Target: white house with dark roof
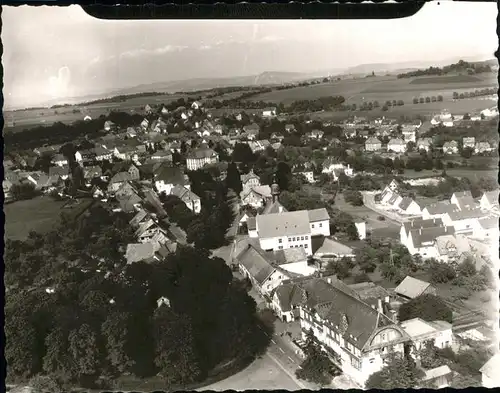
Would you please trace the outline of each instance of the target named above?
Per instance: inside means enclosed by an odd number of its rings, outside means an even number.
[[[464,210],[468,210],[472,209],[477,208],[477,204],[472,196],[471,191],[462,191],[460,192],[455,192],[450,199],[450,202],[457,207],[460,211]]]
[[[260,247],[264,250],[278,250],[301,247],[306,250],[307,255],[312,255],[311,236],[330,236],[330,230],[329,215],[325,208],[307,211],[306,210],[259,215],[256,218],[256,226],[255,231],[259,239]]]
[[[260,177],[254,173],[253,169],[251,169],[249,173],[240,175],[240,179],[242,184],[243,190],[248,190],[254,187],[260,186],[261,185],[260,181]]]
[[[477,142],[475,145],[474,149],[474,153],[477,154],[486,153],[492,151],[493,149],[490,144],[489,142],[485,141],[481,142]]]
[[[417,150],[423,150],[427,152],[430,150],[432,143],[432,139],[430,138],[419,138],[416,143],[416,146]]]
[[[256,245],[249,243],[243,251],[240,252],[236,258],[240,271],[244,276],[249,278],[253,285],[262,295],[268,295],[284,281],[290,279],[290,275],[285,271],[274,266],[269,260],[268,255]]]
[[[180,185],[174,185],[170,191],[170,195],[174,195],[181,199],[185,204],[192,212],[196,214],[200,213],[201,209],[201,201],[200,197],[193,193],[188,187]]]
[[[475,228],[479,225],[478,220],[484,217],[484,213],[479,209],[469,209],[465,210],[457,211],[446,213],[443,217],[443,223],[448,226],[452,226],[456,233],[465,233],[472,234]]]
[[[473,230],[472,237],[477,239],[486,240],[496,241],[499,236],[499,222],[498,217],[484,217],[478,219],[475,226],[474,225]]]
[[[435,239],[434,235],[437,236],[448,234],[454,234],[454,227],[445,227],[442,219],[436,218],[427,220],[419,219],[415,219],[402,223],[400,230],[400,242],[408,248],[409,252],[413,255],[418,253],[423,256],[429,254],[434,256],[435,250],[434,243]]]
[[[422,210],[422,218],[425,220],[436,218],[442,219],[445,214],[458,210],[458,207],[449,201],[441,201],[439,202],[425,206]]]
[[[276,107],[268,107],[270,108],[265,108],[262,112],[262,117],[267,118],[271,117],[275,117],[277,113]]]
[[[243,190],[240,194],[241,205],[249,205],[256,208],[259,208],[263,206],[272,199],[271,187],[267,185],[261,185],[259,186],[255,186],[249,189],[247,188]]]
[[[189,152],[186,159],[186,165],[188,170],[193,171],[200,169],[206,165],[213,164],[217,163],[219,161],[219,157],[217,153],[212,149],[205,147],[195,149]]]
[[[475,145],[475,137],[463,137],[462,142],[463,149],[470,148],[470,149],[474,149]]]
[[[158,168],[154,174],[154,184],[156,188],[159,193],[165,193],[169,195],[174,186],[178,185],[190,189],[190,185],[187,177],[180,168],[164,164]]]
[[[445,321],[426,321],[418,317],[401,322],[400,325],[411,339],[413,346],[412,351],[418,351],[425,348],[426,343],[431,342],[435,347],[440,349],[449,348],[453,345],[454,336],[452,330],[452,325]],[[415,358],[419,356],[415,354]],[[427,291],[430,289],[427,286]]]
[[[381,298],[380,307],[368,305],[351,289],[337,280],[327,279],[316,279],[301,284],[303,301],[299,306],[299,314],[303,340],[305,340],[308,332],[312,330],[315,340],[332,360],[349,378],[362,387],[370,375],[384,368],[384,355],[391,351],[401,354],[405,352],[405,344],[410,341],[409,335],[388,316],[389,307]]]
[[[412,216],[421,214],[421,208],[419,204],[412,198],[408,197],[404,197],[399,204],[398,207],[401,212],[402,213],[408,215],[412,215]]]

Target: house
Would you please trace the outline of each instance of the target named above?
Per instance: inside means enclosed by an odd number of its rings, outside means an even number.
[[[412,277],[407,275],[400,284],[394,289],[394,293],[402,297],[410,300],[416,298],[425,294],[429,294],[436,295],[436,288],[429,283]]]
[[[104,122],[104,130],[108,132],[113,131],[116,129],[116,125],[112,121],[108,120]]]
[[[303,170],[303,168],[296,168],[292,171],[293,175],[300,175],[304,177],[307,182],[311,184],[315,182],[314,176],[314,172],[311,170]]]
[[[411,142],[416,142],[416,129],[412,125],[408,126],[409,125],[403,125],[402,128],[402,132],[403,138],[406,143]]]
[[[270,108],[265,108],[262,112],[262,117],[267,118],[271,117],[275,117],[277,113],[275,107],[268,107]]]
[[[128,145],[125,145],[121,146],[115,147],[113,154],[116,158],[126,161],[131,160],[136,152],[137,154],[137,150],[134,146]]]
[[[365,142],[365,150],[371,152],[373,152],[378,151],[382,149],[382,144],[380,140],[378,138],[374,137],[369,137]]]
[[[427,228],[440,227],[444,226],[442,219],[438,218],[432,218],[430,219],[413,219],[407,222],[403,222],[400,228],[400,240],[401,244],[406,245],[410,231],[416,229]]]
[[[442,219],[445,214],[453,212],[458,210],[457,206],[448,201],[442,201],[426,206],[422,210],[422,218],[425,220],[433,219],[434,218],[438,218]]]
[[[343,171],[346,175],[347,176],[352,176],[353,174],[353,170],[350,166],[349,164],[346,166],[333,157],[329,157],[323,161],[322,168],[322,173],[326,173],[334,175],[334,179],[335,181],[338,176],[339,172]]]
[[[410,340],[406,332],[386,314],[390,307],[380,298],[379,306],[370,306],[362,300],[350,289],[333,284],[334,280],[325,280],[320,279],[302,284],[303,290],[303,303],[299,305],[299,314],[303,340],[306,340],[308,331],[312,331],[315,340],[341,371],[362,388],[370,375],[384,368],[384,354],[391,352],[402,354],[405,350],[405,346]]]
[[[473,237],[485,240],[490,239],[494,242],[499,236],[499,223],[497,217],[485,217],[477,220],[477,222],[473,230]]]
[[[169,112],[169,110],[164,106],[162,106],[161,113],[161,115],[167,115]]]
[[[410,229],[408,233],[405,245],[411,255],[419,254],[424,259],[433,258],[437,258],[436,240],[439,236],[448,235],[455,235],[455,230],[454,226],[446,225],[444,226],[438,226],[414,229]]]
[[[389,140],[387,147],[387,151],[390,151],[398,153],[403,153],[405,152],[407,147],[405,142],[402,140],[398,138],[394,138]]]
[[[411,352],[415,359],[419,359],[418,351],[425,348],[425,345],[430,342],[439,349],[450,348],[453,343],[452,325],[445,321],[426,321],[417,317],[409,320],[402,321],[400,325],[410,338],[413,345]],[[429,287],[421,294],[428,293]]]
[[[444,154],[448,154],[450,155],[454,154],[458,154],[459,150],[458,142],[454,141],[448,141],[443,144],[443,150]]]
[[[475,137],[463,137],[462,143],[463,145],[463,149],[470,148],[470,149],[474,149],[475,147]]]
[[[260,177],[254,173],[253,169],[251,169],[249,173],[241,175],[240,176],[241,181],[243,190],[248,190],[254,187],[257,187],[261,185],[260,181]]]
[[[463,191],[461,192],[455,192],[450,199],[451,204],[455,205],[460,211],[464,210],[468,210],[477,208],[477,205],[470,191]]]
[[[63,166],[68,165],[68,160],[64,155],[60,154],[57,154],[52,158],[51,163],[58,166]]]
[[[98,185],[94,185],[91,190],[92,197],[96,199],[100,199],[104,198],[105,194],[104,190],[100,187]]]
[[[366,239],[366,222],[362,221],[356,221],[354,222],[358,233],[358,236],[359,240],[363,240]]]
[[[350,258],[354,258],[355,254],[352,248],[330,238],[324,237],[317,240],[314,245],[313,255],[315,259],[327,261],[334,259],[340,259],[344,257]]]
[[[266,148],[270,146],[270,142],[267,140],[261,140],[257,141],[249,141],[248,144],[253,153],[261,152],[265,150]]]
[[[488,211],[497,210],[499,207],[499,189],[491,191],[485,192],[484,192],[480,199],[479,204],[481,209]]]
[[[291,248],[287,249],[279,250],[273,252],[273,258],[274,264],[278,266],[283,270],[292,274],[300,276],[310,276],[314,274],[317,270],[315,265],[309,263],[307,254],[303,248]]]
[[[475,144],[474,151],[475,154],[478,154],[490,152],[493,150],[490,144],[491,143],[484,141],[486,142],[478,142]]]
[[[186,165],[188,170],[192,171],[197,170],[205,166],[205,165],[214,164],[218,162],[219,158],[218,154],[212,149],[204,147],[189,151],[186,160]]]
[[[418,151],[423,150],[427,152],[431,149],[432,141],[432,139],[430,138],[419,138],[416,143],[416,147]]]
[[[97,178],[102,176],[102,170],[100,166],[91,166],[87,167],[84,167],[83,170],[84,175],[84,179],[88,180],[92,180],[93,178]]]
[[[156,172],[154,175],[154,184],[159,194],[163,192],[169,195],[174,186],[178,185],[190,189],[190,185],[187,177],[179,167],[177,167],[166,165],[162,165]]]
[[[240,194],[241,205],[248,205],[257,208],[264,206],[268,201],[272,200],[271,186],[266,185],[259,185],[261,186],[256,186],[249,188],[245,188]]]
[[[241,274],[245,277],[249,278],[254,288],[263,295],[268,295],[284,281],[290,278],[289,274],[274,266],[270,263],[268,255],[257,246],[250,243],[236,258]]]
[[[498,116],[499,112],[497,107],[493,107],[491,108],[485,109],[480,112],[480,114],[486,118],[492,118]]]
[[[188,188],[184,186],[180,185],[176,185],[171,188],[170,195],[174,195],[178,197],[192,212],[196,214],[200,213],[201,209],[201,201],[200,197],[195,194]]]
[[[201,109],[202,107],[202,103],[199,101],[195,101],[191,104],[191,108],[195,110]]]
[[[461,234],[456,234],[454,235],[447,235],[439,236],[436,238],[437,258],[438,259],[444,262],[448,262],[450,261],[457,260],[465,253],[470,252],[471,248],[467,237]]]
[[[285,131],[288,133],[292,133],[296,131],[295,125],[293,124],[285,124]]]
[[[151,154],[150,158],[155,161],[162,162],[172,162],[173,160],[172,153],[168,151],[164,151],[160,150],[156,152],[152,154]]]
[[[312,130],[312,131],[307,133],[306,136],[306,137],[310,139],[319,140],[323,138],[324,132],[321,130]]]
[[[312,255],[311,242],[311,237],[320,235],[325,236],[330,236],[330,229],[329,216],[325,208],[307,211],[307,210],[260,215],[256,216],[256,230],[259,240],[260,247],[264,250],[277,250],[301,247],[305,248],[308,255]]]
[[[118,202],[120,207],[123,212],[130,213],[136,212],[140,207],[142,202],[142,198],[136,193],[134,192],[130,195],[125,195],[121,197],[117,197]]]
[[[403,214],[412,215],[420,215],[421,213],[421,208],[419,204],[416,201],[409,197],[404,197],[399,204],[398,207]]]
[[[498,370],[500,370],[500,353],[496,353],[493,357],[488,360],[480,369],[482,381],[482,386],[486,388],[491,388],[491,389],[500,387],[500,374]]]
[[[467,209],[463,210],[451,212],[444,214],[442,220],[445,225],[453,227],[456,233],[465,233],[472,234],[475,228],[477,228],[479,224],[478,221],[480,218],[484,217],[484,213],[479,209]]]
[[[111,161],[113,156],[113,152],[101,146],[98,146],[93,149],[94,154],[97,161],[102,161],[106,160]]]
[[[49,145],[51,146],[46,146],[35,148],[33,151],[35,154],[41,157],[44,156],[52,156],[58,153],[62,145]]]
[[[156,253],[160,249],[160,245],[155,242],[148,242],[146,243],[138,243],[128,244],[126,250],[125,257],[128,265],[136,262],[146,262],[148,263],[160,260],[160,259]]]
[[[257,124],[253,123],[249,125],[243,127],[243,131],[248,139],[251,140],[255,140],[258,136],[260,131],[260,127]]]
[[[148,104],[146,104],[144,108],[144,112],[149,115],[150,114],[154,113],[153,112],[153,111],[152,107]]]
[[[58,176],[63,180],[65,180],[69,177],[70,173],[70,169],[69,166],[57,166],[55,167],[50,167],[49,170],[49,177]]]
[[[444,365],[428,370],[424,371],[425,375],[422,377],[422,381],[425,386],[431,386],[435,389],[440,389],[445,388],[449,386],[453,379],[453,373],[448,365]]]
[[[122,185],[126,182],[130,182],[131,178],[130,174],[127,172],[119,172],[112,177],[108,185],[108,191],[109,193],[113,193],[119,190]]]
[[[347,126],[343,129],[344,135],[346,139],[351,139],[356,137],[357,133],[357,132],[356,128]]]

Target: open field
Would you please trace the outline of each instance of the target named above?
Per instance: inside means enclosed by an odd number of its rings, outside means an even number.
[[[26,128],[44,125],[50,125],[56,122],[61,122],[68,124],[83,119],[87,114],[93,118],[97,118],[102,115],[107,115],[111,110],[122,111],[142,111],[142,108],[147,104],[153,105],[164,104],[183,98],[188,98],[188,95],[172,94],[167,95],[159,95],[129,98],[122,102],[98,103],[87,105],[77,105],[52,109],[44,108],[19,111],[6,111],[5,114],[6,123],[5,132],[12,132],[21,131]],[[15,126],[8,126],[14,120]]]
[[[300,390],[300,387],[294,382],[292,378],[285,373],[270,356],[266,354],[252,363],[252,364],[242,371],[224,380],[197,390],[200,391],[211,390],[215,391],[232,390],[240,391],[250,389],[255,390],[273,390],[277,389],[284,390]]]
[[[59,215],[64,202],[54,200],[47,196],[42,196],[34,199],[14,202],[4,205],[5,221],[5,237],[14,240],[22,240],[26,238],[30,231],[44,232],[52,228],[55,221],[59,219]]]
[[[377,101],[381,103],[387,100],[401,100],[405,101],[405,106],[389,110],[392,111],[402,109],[408,111],[407,106],[412,105],[412,111],[415,107],[420,111],[428,112],[446,109],[458,111],[471,111],[477,109],[483,109],[495,104],[495,100],[463,100],[452,102],[453,92],[465,92],[483,88],[496,86],[497,82],[493,74],[472,77],[464,76],[431,77],[408,79],[399,79],[385,76],[368,78],[338,81],[322,84],[270,92],[257,95],[248,99],[254,101],[260,100],[278,103],[288,104],[297,100],[313,100],[323,96],[341,95],[346,98],[346,102],[350,104],[354,103],[359,104],[365,101]],[[438,102],[426,104],[418,104],[413,107],[412,101],[414,97],[438,96],[443,95],[443,102]]]
[[[465,177],[474,180],[482,177],[493,178],[497,178],[498,170],[491,169],[483,170],[474,169],[466,168],[451,168],[446,170],[448,175],[454,177]],[[417,172],[407,169],[402,177],[413,179],[441,176],[441,171],[435,172],[432,170],[424,170]]]

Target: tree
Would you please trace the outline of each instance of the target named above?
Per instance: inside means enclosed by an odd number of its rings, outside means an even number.
[[[365,388],[370,389],[381,389],[385,390],[394,389],[405,389],[416,388],[423,375],[422,371],[416,367],[415,363],[408,357],[395,353],[391,353],[386,360],[384,366],[381,370],[370,375],[365,384]]]
[[[253,163],[255,160],[255,156],[251,149],[249,145],[245,143],[236,143],[231,157],[232,161],[239,163],[243,163],[248,164]]]
[[[160,369],[160,373],[163,379],[168,385],[179,384],[184,385],[195,380],[199,374],[198,360],[195,353],[195,347],[193,334],[191,325],[187,316],[179,315],[174,314],[169,307],[163,305],[155,312],[153,326],[154,324],[155,354],[155,365]]]
[[[389,107],[388,109],[388,105],[383,105],[385,106],[382,106],[381,110],[384,111],[388,111]]]
[[[329,385],[332,379],[332,377],[339,373],[336,368],[325,353],[321,350],[315,342],[312,330],[309,330],[307,334],[305,349],[306,358],[302,363],[300,367],[296,372],[297,378],[309,381],[317,384],[321,386]]]
[[[453,92],[453,99],[455,99],[455,100],[459,98],[459,93],[457,92]]]
[[[446,283],[452,280],[456,277],[456,272],[450,264],[431,259],[427,262],[431,276],[430,275],[431,282],[436,283]]]
[[[440,102],[444,101],[443,100],[443,96],[442,95],[438,95],[437,97],[437,101]]]
[[[430,103],[431,101],[431,99],[428,95],[425,99],[426,104],[427,103]]]
[[[287,163],[283,162],[279,162],[277,166],[276,173],[275,172],[276,178],[276,182],[281,190],[284,191],[289,189],[289,186],[292,175],[291,169],[289,165]]]
[[[436,102],[437,101],[437,97],[436,96],[432,96],[431,98],[431,102]]]
[[[48,376],[37,375],[31,379],[29,383],[29,387],[31,388],[31,392],[36,393],[48,393],[46,392],[55,393],[62,393],[66,391],[63,385],[55,378]]]
[[[418,104],[419,102],[418,98],[414,97],[413,100],[413,104]]]
[[[130,314],[125,312],[113,312],[106,319],[102,325],[101,330],[102,335],[105,341],[105,345],[107,354],[107,359],[113,368],[114,367],[118,373],[123,373],[130,370],[135,363],[131,356],[131,352],[130,350],[134,343],[128,327],[132,322]]]
[[[420,97],[419,99],[419,103],[421,104],[425,103],[425,98],[424,97]]]
[[[402,100],[398,100],[397,103],[398,106],[403,106],[404,105],[404,101]]]
[[[71,331],[68,336],[69,346],[69,353],[73,362],[74,362],[77,375],[82,376],[96,376],[100,370],[101,356],[98,345],[96,333],[92,330],[91,326],[87,324],[83,324],[78,328]]]
[[[354,190],[347,190],[343,192],[345,201],[354,206],[362,206],[364,202],[363,201],[363,197],[360,191]]]
[[[35,185],[31,183],[23,183],[19,184],[13,184],[10,189],[10,192],[12,196],[15,200],[25,200],[34,198],[38,193],[36,192]]]
[[[242,185],[240,172],[238,170],[236,163],[232,162],[228,165],[227,171],[226,182],[227,187],[231,189],[238,195],[239,195],[242,190]]]
[[[401,305],[399,309],[399,320],[403,321],[418,317],[426,321],[442,320],[451,323],[452,321],[452,310],[446,305],[442,299],[437,296],[429,294],[425,294],[411,300],[408,302]]]
[[[472,257],[468,257],[464,259],[464,260],[458,267],[458,275],[463,275],[461,276],[469,277],[474,276],[477,272],[474,261],[473,261]]]

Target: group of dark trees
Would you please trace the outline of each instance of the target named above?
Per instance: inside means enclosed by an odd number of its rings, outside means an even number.
[[[451,73],[460,73],[465,72],[469,74],[477,74],[481,73],[492,72],[491,66],[487,63],[471,63],[461,60],[457,63],[453,64],[439,68],[441,67],[430,67],[426,69],[422,70],[411,71],[406,73],[399,74],[397,75],[398,79],[406,78],[410,78],[422,76],[436,76],[445,75]]]
[[[234,281],[230,269],[222,259],[209,257],[208,251],[179,246],[175,253],[158,262],[126,265],[123,256],[124,247],[133,239],[128,222],[130,218],[120,213],[115,214],[100,206],[93,206],[76,218],[66,217],[56,229],[44,235],[32,233],[26,241],[7,241],[5,253],[5,281],[9,293],[5,307],[6,359],[9,365],[9,380],[26,382],[29,377],[38,376],[37,383],[44,385],[42,391],[69,391],[74,386],[110,388],[121,374],[131,374],[139,378],[160,375],[166,387],[181,389],[204,378],[220,365],[239,359],[252,359],[266,348],[268,338],[262,334],[256,312],[256,305],[241,283]]]
[[[495,183],[496,179],[483,177],[476,180],[471,180],[465,177],[459,178],[446,175],[444,179],[437,184],[432,184],[415,186],[411,186],[412,191],[419,195],[430,198],[437,197],[445,199],[449,199],[454,192],[463,191],[471,191],[472,195],[476,198],[481,196],[483,192],[492,191],[498,187]],[[403,185],[403,188],[408,188],[407,186]]]
[[[458,99],[464,99],[477,97],[484,96],[488,96],[492,95],[497,94],[497,89],[493,88],[486,88],[485,89],[481,89],[481,90],[477,89],[474,91],[460,93],[456,92],[453,92],[453,99],[457,100]]]
[[[412,101],[414,105],[415,104],[421,104],[435,102],[442,102],[443,100],[443,96],[441,95],[436,95],[438,96],[433,96],[419,97],[421,98],[414,97]]]

